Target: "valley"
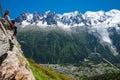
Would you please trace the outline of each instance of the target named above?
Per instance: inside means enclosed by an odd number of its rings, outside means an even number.
[[[100,75],[108,73],[118,72],[120,68],[120,52],[119,45],[120,38],[119,40],[120,32],[120,28],[119,23],[120,25],[120,19],[117,17],[120,16],[120,11],[118,10],[112,10],[108,12],[101,11],[95,12],[86,12],[85,14],[81,14],[81,13],[77,11],[70,13],[66,13],[61,15],[59,14],[53,13],[49,11],[44,13],[45,14],[36,13],[32,14],[28,13],[24,13],[17,18],[16,19],[17,25],[22,26],[18,28],[18,33],[17,38],[19,42],[21,45],[22,50],[24,51],[24,55],[28,58],[34,59],[36,63],[41,64],[49,68],[49,67],[59,72],[71,76],[69,77],[78,78],[87,78],[93,76]]]

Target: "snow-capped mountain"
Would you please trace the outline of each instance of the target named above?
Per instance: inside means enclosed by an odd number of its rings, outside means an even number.
[[[118,10],[112,9],[114,10],[107,11],[109,12],[100,11],[96,12],[88,11],[87,12],[83,14],[77,11],[68,13],[60,14],[59,14],[52,12],[48,11],[43,14],[41,14],[38,12],[33,13],[33,14],[26,12],[25,12],[15,19],[17,23],[18,24],[19,24],[23,27],[27,26],[28,25],[36,25],[40,27],[54,26],[58,26],[62,28],[80,27],[87,27],[89,28],[89,32],[92,33],[96,33],[100,35],[99,37],[100,37],[101,42],[105,42],[105,43],[109,44],[109,45],[112,50],[114,54],[114,55],[118,55],[118,54],[115,47],[112,42],[112,41],[109,36],[110,34],[108,30],[110,28],[115,28],[116,30],[116,31],[120,32],[120,11]]]
[[[86,21],[89,22],[90,25],[94,25],[103,24],[111,24],[112,25],[120,22],[120,17],[119,19],[120,15],[120,11],[118,10],[112,10],[108,12],[101,11],[95,12],[91,12],[89,11],[84,14]]]
[[[65,13],[61,15],[62,14],[51,13],[53,12],[48,11],[43,14],[39,14],[41,13],[36,12],[32,14],[31,14],[27,12],[25,12],[18,17],[16,18],[16,22],[22,25],[23,27],[27,25],[31,25],[46,26],[54,25],[61,26],[67,26],[65,27],[70,26],[77,26],[81,24],[84,24],[84,19],[85,21],[84,16],[85,15],[83,15],[79,12],[77,11],[69,13]]]
[[[88,11],[84,14],[81,14],[81,13],[77,11],[69,13],[59,14],[57,14],[53,12],[48,11],[43,14],[41,14],[38,12],[33,13],[33,14],[26,12],[25,12],[18,17],[16,18],[16,22],[17,22],[22,25],[24,26],[29,25],[47,26],[50,25],[64,26],[68,27],[88,25],[88,26],[93,25],[107,24],[107,25],[109,24],[114,25],[112,24],[116,24],[120,22],[120,11],[118,10],[113,10],[106,12],[102,11],[94,12]]]

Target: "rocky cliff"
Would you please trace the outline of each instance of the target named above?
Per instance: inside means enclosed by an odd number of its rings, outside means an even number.
[[[23,53],[21,49],[19,44],[16,39],[13,35],[13,30],[10,29],[9,26],[8,22],[3,19],[0,19],[0,80],[35,80],[30,68],[29,69],[29,64],[25,57],[24,58]]]

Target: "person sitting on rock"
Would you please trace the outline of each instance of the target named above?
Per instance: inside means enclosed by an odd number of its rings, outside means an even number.
[[[9,16],[10,12],[9,10],[6,10],[3,16],[4,19],[7,20],[8,24],[10,27],[14,25],[12,23]]]
[[[10,21],[10,17],[8,16],[10,13],[10,11],[8,10],[6,10],[3,17],[6,19],[4,20]]]

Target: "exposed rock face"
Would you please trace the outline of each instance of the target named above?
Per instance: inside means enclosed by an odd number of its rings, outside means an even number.
[[[35,80],[35,79],[29,67],[29,64],[26,59],[23,55],[22,53],[23,53],[21,49],[19,44],[16,39],[13,35],[13,34],[12,30],[7,29],[8,25],[1,19],[0,20],[0,80]]]
[[[9,40],[5,33],[3,29],[5,29],[2,25],[2,23],[0,23],[0,56],[1,56],[8,51],[10,47],[9,42]],[[2,29],[2,27],[3,27],[3,28]]]

